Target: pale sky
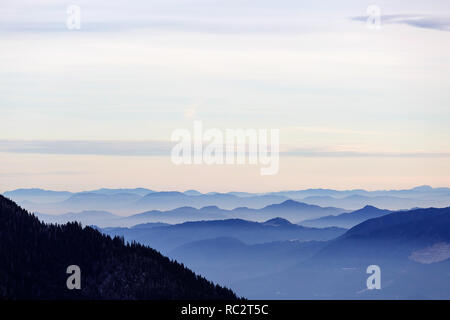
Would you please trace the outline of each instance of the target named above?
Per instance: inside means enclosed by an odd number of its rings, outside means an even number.
[[[188,0],[128,1],[15,1],[0,2],[0,192],[21,187],[35,187],[75,191],[100,187],[145,187],[164,190],[197,189],[201,191],[271,191],[312,187],[384,189],[413,187],[417,185],[450,186],[450,1],[288,1]],[[206,128],[229,128],[280,129],[281,154],[279,175],[261,177],[257,166],[175,166],[170,162],[171,133],[178,128],[192,129],[193,120],[201,120]],[[73,3],[81,8],[81,30],[68,30],[66,9]],[[382,13],[380,30],[366,27],[366,8],[376,4]]]

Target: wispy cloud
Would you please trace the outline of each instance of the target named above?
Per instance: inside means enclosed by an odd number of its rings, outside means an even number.
[[[0,152],[13,153],[48,154],[79,155],[98,155],[121,156],[170,156],[171,149],[174,145],[174,142],[166,141],[83,141],[64,141],[36,140],[32,141],[16,140],[0,140]],[[279,153],[283,156],[312,157],[413,157],[417,158],[422,157],[450,157],[450,152],[398,152],[378,151],[368,152],[364,151],[321,149],[293,148],[287,148]]]
[[[86,155],[101,155],[132,156],[151,156],[166,155],[170,154],[171,143],[162,141],[74,141],[61,141],[39,140],[30,141],[20,140],[0,140],[0,152],[17,153],[55,154]]]
[[[443,152],[440,153],[436,152],[392,152],[376,151],[372,152],[356,151],[329,151],[325,150],[305,149],[293,149],[281,153],[281,155],[289,156],[308,157],[368,157],[401,158],[422,158],[445,157],[450,157],[450,152],[447,153]]]
[[[280,4],[269,1],[261,1],[257,3],[238,1],[212,1],[158,0],[146,1],[142,0],[134,1],[132,5],[127,1],[116,1],[112,5],[110,1],[98,0],[92,1],[76,1],[81,11],[81,27],[80,32],[112,32],[145,29],[153,31],[169,31],[196,32],[220,34],[239,33],[298,33],[323,25],[325,21],[319,21],[317,16],[306,23],[308,16],[304,15],[305,7],[295,1],[286,1]],[[59,32],[66,31],[67,5],[55,0],[51,0],[35,4],[32,11],[25,0],[17,0],[0,10],[0,31],[25,32]]]
[[[435,16],[419,14],[394,14],[390,15],[381,15],[381,24],[401,24],[408,25],[413,27],[431,29],[443,31],[450,31],[450,16]],[[359,16],[351,18],[352,20],[361,21],[366,21],[368,17],[366,16]]]
[[[25,171],[21,172],[0,172],[0,177],[7,178],[25,177],[34,176],[62,176],[77,175],[84,174],[87,172],[81,171],[52,171],[32,172],[28,172]]]

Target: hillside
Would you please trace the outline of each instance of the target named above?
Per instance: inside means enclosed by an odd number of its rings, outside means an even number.
[[[419,209],[401,212],[396,212],[377,218],[368,220],[352,228],[325,248],[318,257],[333,257],[341,261],[352,258],[359,261],[372,259],[383,260],[397,260],[406,259],[417,250],[423,249],[438,243],[450,243],[450,207],[446,208],[435,208]]]
[[[181,265],[170,260],[153,249],[137,244],[124,244],[123,239],[117,237],[113,238],[104,235],[90,227],[82,228],[78,223],[70,223],[63,225],[46,225],[10,200],[0,195],[0,299],[236,299],[235,295],[232,291],[215,285]],[[67,290],[66,281],[69,276],[66,272],[68,265],[78,265],[81,269],[81,290]]]
[[[258,298],[291,299],[449,299],[450,295],[449,271],[450,267],[450,208],[431,208],[392,213],[364,221],[329,243],[309,259],[285,270],[268,275],[240,282],[233,287],[236,292],[252,299]],[[381,270],[381,290],[366,290],[366,282],[368,275],[366,270],[369,265],[378,265]]]
[[[299,223],[299,224],[304,226],[311,227],[321,228],[334,226],[344,228],[350,228],[359,224],[360,223],[370,219],[380,217],[388,214],[393,211],[380,209],[372,206],[368,205],[356,211],[343,213],[335,216],[332,215],[309,220],[305,220]]]
[[[253,244],[279,241],[300,240],[304,241],[315,240],[321,241],[333,239],[345,233],[346,229],[332,227],[322,229],[305,227],[293,224],[284,219],[276,218],[262,223],[238,219],[187,222],[180,224],[158,227],[154,227],[146,228],[145,225],[139,225],[132,228],[106,228],[101,231],[111,236],[119,236],[123,237],[128,241],[134,241],[151,246],[165,254],[178,247],[184,244],[195,241],[211,239],[222,237],[229,237],[234,238],[247,244]]]
[[[327,241],[298,241],[294,240],[269,242],[250,245],[234,238],[226,237],[219,238],[200,240],[187,243],[176,248],[167,254],[168,256],[182,262],[191,269],[222,285],[233,288],[236,283],[259,276],[269,275],[275,272],[281,272],[286,269],[308,259],[315,254],[321,249],[327,245]]]

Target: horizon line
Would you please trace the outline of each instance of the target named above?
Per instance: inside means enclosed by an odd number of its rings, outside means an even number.
[[[120,190],[127,189],[131,190],[138,189],[145,189],[154,193],[173,192],[185,193],[190,191],[194,191],[204,195],[213,193],[216,194],[245,193],[257,195],[264,195],[274,193],[293,192],[297,192],[315,190],[325,190],[341,192],[353,192],[357,191],[372,192],[385,192],[406,191],[410,191],[415,189],[422,188],[426,187],[434,190],[439,189],[450,189],[450,186],[438,186],[440,187],[433,186],[426,184],[421,185],[417,185],[413,187],[405,189],[373,189],[373,190],[361,188],[345,189],[338,189],[319,187],[316,188],[294,189],[261,192],[239,191],[235,190],[227,191],[223,192],[213,191],[202,192],[195,189],[177,190],[172,189],[164,190],[155,190],[150,188],[144,187],[102,187],[94,189],[89,190],[73,191],[69,191],[69,189],[47,189],[44,187],[39,187],[17,188],[9,190],[1,191],[0,194],[22,190],[37,190],[55,192],[67,192],[75,194],[80,193],[94,193],[102,189],[111,190]]]

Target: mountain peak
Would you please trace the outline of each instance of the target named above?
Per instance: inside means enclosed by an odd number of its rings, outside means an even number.
[[[376,207],[371,205],[367,205],[363,207],[362,210],[368,210],[368,209],[372,210],[376,209],[376,210],[380,209]]]
[[[281,226],[292,225],[292,223],[284,218],[277,217],[266,221],[263,223],[264,225],[277,226]]]
[[[277,204],[274,204],[267,206],[269,207],[276,207],[291,208],[308,206],[309,205],[303,202],[299,202],[291,199],[289,199]]]
[[[190,189],[191,190],[187,190],[183,192],[186,195],[202,195],[202,193],[196,190]]]
[[[383,212],[387,213],[392,212],[391,210],[383,209],[381,209],[377,207],[371,205],[367,205],[362,208],[355,211],[351,212],[352,214],[355,213],[372,213]]]
[[[413,189],[410,190],[421,191],[429,191],[433,189],[431,186],[427,185],[423,185],[421,186],[414,187]]]
[[[174,191],[162,191],[158,192],[154,192],[147,194],[144,198],[162,197],[171,197],[175,196],[184,195],[182,192]]]
[[[201,208],[200,210],[209,210],[209,211],[213,210],[217,211],[215,210],[221,210],[218,206],[214,205],[210,205],[212,206],[206,206]]]

